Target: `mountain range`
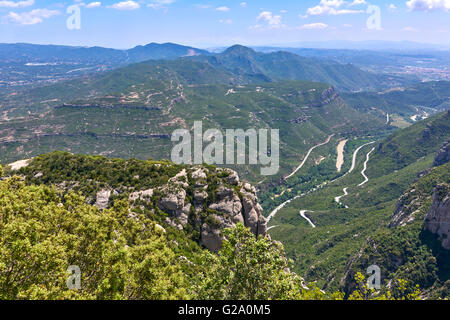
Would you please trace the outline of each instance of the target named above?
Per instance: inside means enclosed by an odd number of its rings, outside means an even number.
[[[89,64],[112,64],[131,63],[154,59],[175,59],[183,56],[200,55],[198,54],[206,55],[210,53],[208,51],[186,46],[170,43],[159,44],[157,43],[152,43],[142,46],[137,46],[131,49],[123,50],[99,47],[82,47],[51,45],[42,45],[23,43],[15,44],[0,44],[0,61],[5,62],[45,63],[60,62],[73,62]]]
[[[6,72],[1,72],[0,83],[8,86],[38,83],[58,80],[65,80],[82,75],[91,74],[120,67],[139,62],[147,61],[146,65],[162,64],[176,72],[190,68],[195,62],[204,64],[203,68],[215,68],[214,72],[208,72],[207,74],[218,74],[220,81],[224,82],[245,83],[266,82],[282,80],[303,80],[325,82],[347,91],[374,90],[380,88],[385,88],[398,84],[402,84],[408,80],[398,76],[376,74],[362,70],[348,63],[342,64],[330,59],[318,59],[310,57],[303,57],[284,51],[265,53],[259,53],[250,48],[238,45],[232,46],[221,53],[215,54],[199,49],[170,43],[162,44],[151,43],[145,46],[140,46],[127,50],[120,50],[97,47],[75,47],[25,44],[0,44],[0,59]],[[18,69],[18,73],[11,73],[10,69]]]

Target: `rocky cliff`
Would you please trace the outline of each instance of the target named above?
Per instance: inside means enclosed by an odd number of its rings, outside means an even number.
[[[436,234],[441,242],[443,248],[450,250],[450,197],[449,193],[450,189],[449,184],[444,183],[437,186],[434,190],[433,197],[433,201],[430,209],[425,219],[425,228],[434,234]]]
[[[389,227],[392,228],[400,226],[404,226],[408,223],[414,221],[421,208],[424,204],[426,200],[430,198],[433,191],[433,202],[437,190],[425,190],[415,185],[413,185],[399,198],[389,224]],[[448,163],[450,159],[450,142],[445,142],[435,156],[433,167],[437,167],[442,166]],[[419,179],[426,175],[433,175],[433,168],[431,168],[419,173]],[[441,187],[439,192],[443,192]]]
[[[260,235],[265,236],[267,229],[267,222],[263,215],[263,210],[258,201],[255,188],[247,183],[241,182],[237,173],[234,170],[210,167],[197,166],[184,168],[180,171],[165,184],[154,189],[138,190],[130,193],[128,197],[131,204],[137,206],[143,202],[151,203],[154,199],[153,194],[157,197],[157,208],[168,215],[165,220],[167,224],[180,230],[189,229],[199,230],[200,236],[199,242],[211,251],[216,252],[221,248],[222,238],[221,231],[226,228],[234,227],[240,222],[250,229],[256,236]],[[118,190],[102,190],[97,193],[95,204],[102,209],[107,208],[110,196]]]
[[[450,141],[447,141],[440,149],[436,155],[433,165],[435,166],[439,166],[446,163],[450,161]]]
[[[11,174],[21,173],[29,184],[51,184],[66,192],[71,190],[82,193],[86,198],[86,202],[95,205],[102,210],[112,207],[117,200],[127,200],[130,205],[130,217],[140,214],[151,215],[158,224],[174,227],[215,253],[221,248],[222,238],[221,231],[225,228],[235,227],[239,222],[250,228],[255,236],[266,235],[267,227],[262,208],[258,201],[256,189],[248,183],[240,181],[238,174],[234,170],[207,166],[181,166],[168,162],[110,159],[102,157],[94,157],[55,152],[24,162],[22,166],[8,166]]]
[[[359,251],[348,259],[345,272],[340,283],[344,290],[351,291],[355,286],[354,275],[358,272],[364,273],[370,265],[378,265],[381,269],[381,278],[388,285],[392,284],[394,279],[403,279],[411,283],[419,284],[424,297],[449,297],[448,287],[448,266],[450,262],[450,200],[449,192],[450,188],[450,162],[431,168],[419,174],[418,178],[405,192],[399,199],[389,224],[389,228],[383,228],[369,237]],[[437,158],[443,149],[442,147]]]
[[[236,172],[230,169],[214,168],[207,168],[199,166],[182,171],[170,180],[168,184],[160,188],[162,196],[158,201],[158,207],[170,215],[166,220],[170,225],[175,226],[179,229],[183,229],[190,223],[196,226],[200,226],[200,242],[208,249],[215,252],[220,249],[222,240],[221,230],[235,226],[239,222],[250,228],[255,235],[266,235],[267,227],[267,222],[263,215],[263,211],[258,201],[255,188],[247,183],[241,182]],[[220,177],[212,180],[211,177]]]
[[[321,92],[321,96],[318,102],[310,103],[309,106],[312,107],[321,107],[331,103],[335,101],[337,101],[340,106],[344,104],[346,104],[345,103],[338,93],[334,87],[330,87]]]

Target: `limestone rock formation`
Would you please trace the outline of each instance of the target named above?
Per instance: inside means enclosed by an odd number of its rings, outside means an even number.
[[[450,197],[449,193],[450,187],[448,184],[439,184],[434,190],[433,197],[433,201],[430,209],[425,219],[425,228],[434,234],[438,236],[443,248],[450,250]]]
[[[202,227],[201,240],[202,244],[211,251],[215,252],[219,251],[221,247],[222,239],[221,233],[219,228],[215,228],[205,223]]]
[[[187,225],[190,208],[191,204],[189,203],[185,203],[186,195],[186,190],[182,188],[178,188],[174,190],[169,188],[164,190],[166,194],[158,200],[158,205],[161,210],[170,214],[176,219],[178,219],[182,226]]]
[[[436,155],[433,165],[434,166],[439,166],[444,164],[450,161],[450,141],[447,141],[440,149]]]
[[[145,190],[131,193],[129,196],[129,200],[132,201],[134,201],[138,199],[147,199],[152,197],[153,195],[153,189],[147,189],[149,190]]]
[[[159,209],[168,215],[162,215],[161,222],[173,227],[193,234],[198,242],[213,252],[217,252],[221,247],[223,239],[222,230],[226,228],[232,228],[241,223],[250,229],[255,236],[267,236],[267,221],[263,215],[263,210],[258,201],[256,188],[248,183],[240,181],[238,174],[233,170],[225,168],[218,168],[200,165],[191,167],[187,166],[182,169],[165,183],[151,188],[147,187],[140,190],[133,186],[108,186],[86,198],[87,203],[95,202],[96,207],[102,210],[110,207],[113,199],[120,198],[128,199],[130,206],[128,217],[132,218],[146,210],[157,217]],[[71,190],[79,183],[75,181],[65,181],[57,186],[65,190]],[[133,179],[140,180],[140,175],[133,175]]]
[[[215,201],[208,206],[209,209],[216,211],[221,214],[212,216],[216,222],[214,225],[202,224],[201,241],[203,245],[212,251],[216,251],[220,249],[222,240],[220,231],[225,228],[233,227],[240,222],[250,229],[256,236],[260,235],[265,236],[267,233],[267,221],[263,215],[263,211],[258,201],[255,188],[247,183],[240,182],[237,173],[229,169],[223,170],[230,175],[223,181],[238,188],[231,188],[222,184],[217,189],[214,196]]]
[[[394,228],[399,226],[403,226],[410,222],[414,221],[415,215],[418,211],[422,204],[419,198],[420,198],[415,189],[414,188],[407,191],[401,196],[396,205],[396,207],[390,221],[389,226],[390,228]]]
[[[105,209],[108,207],[109,201],[111,194],[111,190],[106,189],[102,189],[104,190],[99,191],[96,196],[96,201],[95,205],[101,210]]]

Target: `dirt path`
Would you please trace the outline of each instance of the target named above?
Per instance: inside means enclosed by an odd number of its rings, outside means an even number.
[[[325,184],[318,186],[315,187],[309,190],[309,191],[296,196],[288,200],[287,200],[281,204],[272,211],[271,212],[266,219],[268,224],[270,221],[277,213],[279,211],[288,204],[293,201],[299,198],[316,191],[316,190],[321,189],[324,185],[328,185],[327,184],[326,182]],[[374,141],[367,143],[359,147],[354,151],[352,161],[352,165],[348,172],[345,173],[345,174],[338,178],[329,182],[328,184],[336,181],[344,177],[353,171],[356,165],[356,160],[359,150],[365,146],[375,143],[375,141]],[[328,143],[331,136],[326,140],[329,140],[321,144],[325,144]],[[344,193],[347,193],[347,188],[345,188]],[[310,151],[307,156],[307,158],[312,150],[310,148]],[[320,145],[316,145],[314,148],[319,146]],[[344,194],[345,196],[349,194]],[[342,196],[338,198],[340,199]],[[289,177],[285,178],[286,179]]]
[[[347,138],[346,140],[339,141],[337,148],[337,154],[336,167],[338,172],[341,172],[341,169],[344,162],[344,148],[348,140]]]
[[[303,193],[302,195],[298,195],[284,202],[273,210],[266,219],[267,219],[267,223],[269,223],[271,219],[275,216],[277,212],[283,208],[284,206],[292,201],[297,199],[304,195]]]
[[[347,191],[348,189],[348,187],[347,187],[343,188],[343,190],[344,194],[340,196],[335,197],[335,202],[338,202],[336,203],[341,204],[340,199],[343,197],[348,195]]]
[[[365,174],[365,172],[367,168],[367,164],[370,158],[370,154],[376,149],[374,148],[372,148],[371,151],[368,152],[366,156],[366,161],[364,163],[364,167],[361,173],[365,179],[363,182],[358,185],[358,186],[362,186],[363,185],[369,181],[369,179]]]
[[[357,155],[360,149],[363,148],[363,147],[374,143],[375,142],[369,142],[359,147],[354,151],[352,161],[352,165],[348,172],[346,173],[342,176],[332,181],[333,182],[338,180],[344,177],[353,171],[356,165],[356,161]],[[344,193],[344,195],[339,196],[335,197],[335,202],[339,203],[337,204],[342,204],[340,201],[341,198],[348,195],[348,187],[347,187],[343,189]],[[348,208],[348,206],[346,206],[344,207]]]
[[[374,141],[372,142],[370,142],[363,145],[356,149],[353,155],[352,164],[351,168],[350,169],[347,173],[347,174],[352,172],[354,169],[356,165],[356,158],[357,154],[361,148],[362,148],[367,145],[369,145],[375,143]]]
[[[297,168],[290,174],[286,177],[284,179],[286,180],[294,175],[295,175],[296,172],[301,169],[306,162],[312,151],[316,148],[323,145],[327,144],[334,135],[335,134],[333,134],[329,136],[326,141],[318,144],[309,149],[309,150],[306,156]]]
[[[316,227],[312,221],[304,214],[309,211],[310,212],[314,212],[312,211],[306,210],[302,210],[301,209],[300,214],[313,228],[317,228]]]

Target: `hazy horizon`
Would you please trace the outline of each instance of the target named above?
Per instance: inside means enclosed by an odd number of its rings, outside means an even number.
[[[394,41],[372,40],[353,41],[339,40],[329,40],[327,41],[311,41],[300,43],[283,43],[279,44],[275,43],[256,45],[241,43],[236,43],[229,45],[225,45],[197,46],[186,43],[177,43],[169,41],[163,42],[155,42],[151,41],[136,45],[132,47],[109,47],[97,45],[75,45],[55,43],[20,42],[0,42],[0,44],[24,44],[48,46],[61,46],[86,48],[99,47],[117,50],[128,50],[140,46],[145,46],[151,44],[157,44],[161,45],[168,44],[173,44],[211,51],[225,49],[236,45],[240,45],[252,48],[279,48],[306,49],[355,50],[357,46],[358,50],[376,51],[379,50],[399,50],[399,45],[404,44],[410,45],[410,47],[402,47],[402,50],[441,50],[446,51],[450,50],[450,46],[433,43],[416,42],[408,41]],[[388,46],[392,44],[392,48]]]
[[[405,41],[450,47],[450,21],[449,17],[450,3],[440,0],[381,0],[372,2],[364,0],[308,0],[299,2],[262,0],[258,1],[226,0],[201,1],[181,0],[113,0],[99,1],[65,0],[61,1],[41,0],[0,1],[0,43],[31,43],[82,46],[97,46],[123,49],[154,42],[160,43],[171,42],[200,48],[221,47],[229,46],[237,43],[248,46],[284,46],[295,43],[306,42],[325,43],[331,41]]]

